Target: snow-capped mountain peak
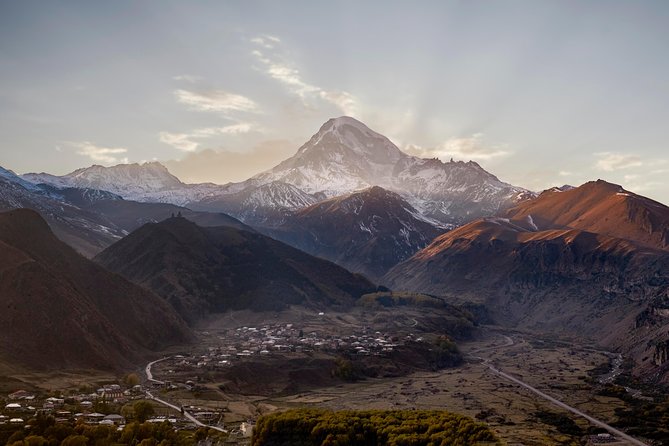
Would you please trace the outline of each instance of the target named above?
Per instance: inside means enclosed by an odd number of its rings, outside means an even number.
[[[376,186],[398,194],[425,218],[443,225],[459,225],[479,217],[492,215],[502,209],[532,195],[529,191],[503,182],[474,162],[443,162],[437,159],[424,159],[406,154],[388,139],[354,118],[343,116],[328,120],[294,155],[276,166],[245,181],[220,186],[212,184],[184,184],[159,163],[129,164],[110,167],[92,166],[59,177],[46,174],[26,174],[22,178],[34,183],[46,183],[61,187],[82,187],[109,191],[129,200],[166,202],[174,204],[229,212],[234,216],[250,223],[259,220],[265,223],[279,215],[281,220],[288,213],[323,199],[335,197]]]
[[[0,177],[8,181],[19,185],[25,189],[31,191],[39,191],[39,188],[32,182],[28,180],[24,179],[17,175],[11,170],[6,169],[0,166]]]
[[[78,185],[84,185],[76,183],[85,183],[87,187],[94,187],[102,185],[106,186],[113,184],[120,188],[126,188],[133,187],[147,191],[163,190],[183,186],[182,182],[168,171],[167,168],[158,162],[148,162],[141,164],[122,164],[110,167],[106,167],[98,165],[94,165],[90,167],[76,170],[65,176],[70,178],[72,182]]]
[[[386,137],[372,130],[360,121],[347,116],[333,118],[324,123],[316,134],[298,150],[295,158],[316,157],[320,155],[337,154],[343,155],[350,151],[356,155],[370,161],[378,163],[393,163],[398,161],[404,154]],[[339,156],[330,157],[330,159],[339,160]]]
[[[142,164],[124,164],[108,167],[97,165],[78,169],[64,176],[56,176],[43,173],[38,174],[32,173],[26,174],[21,177],[34,183],[44,183],[61,188],[68,187],[87,188],[108,191],[118,195],[126,199],[145,202],[149,201],[164,202],[181,205],[201,199],[222,187],[211,184],[193,185],[185,184],[169,172],[167,168],[158,162],[147,162]]]
[[[422,159],[404,153],[388,139],[353,118],[345,116],[328,120],[293,156],[267,171],[259,174],[249,180],[231,186],[231,190],[239,191],[251,186],[255,187],[277,181],[290,184],[310,194],[330,198],[376,186],[398,193],[426,217],[437,220],[443,224],[460,224],[480,216],[491,215],[507,205],[512,204],[529,195],[527,191],[503,182],[474,162],[443,162],[437,159]]]

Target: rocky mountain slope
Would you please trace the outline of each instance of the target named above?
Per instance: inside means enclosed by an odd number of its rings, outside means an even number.
[[[118,370],[137,363],[152,351],[176,343],[182,343],[190,339],[189,331],[180,317],[159,297],[144,289],[84,258],[54,236],[47,224],[35,211],[23,209],[0,213],[0,346],[0,361],[13,367],[50,370],[76,368]]]
[[[318,197],[307,193],[295,186],[278,181],[257,186],[249,186],[237,192],[220,195],[215,195],[192,204],[195,209],[224,212],[235,216],[241,220],[257,226],[266,226],[271,227],[280,225],[294,212],[318,202]]]
[[[154,291],[165,298],[179,313],[192,322],[208,314],[234,309],[272,310],[295,304],[308,305],[317,308],[351,305],[361,295],[377,288],[367,280],[327,261],[319,259],[263,235],[230,227],[203,228],[184,218],[170,218],[162,222],[145,225],[98,255],[95,260],[107,268]]]
[[[282,225],[268,233],[274,237],[313,255],[330,260],[352,271],[361,273],[376,281],[393,266],[406,259],[425,246],[434,238],[448,229],[437,222],[423,217],[399,195],[376,186],[365,190],[325,200],[305,208],[287,217]]]
[[[8,210],[20,208],[29,208],[37,211],[45,218],[56,235],[85,256],[92,257],[130,232],[149,222],[161,221],[173,215],[180,214],[204,226],[230,226],[252,231],[250,227],[236,219],[220,212],[200,212],[167,203],[153,203],[125,200],[121,196],[102,190],[40,183],[34,184],[8,170],[0,168],[0,210]]]
[[[87,189],[67,190],[62,190],[52,187],[44,187],[36,185],[16,176],[13,172],[0,168],[0,211],[21,208],[28,208],[39,212],[46,220],[56,235],[61,239],[85,255],[91,256],[123,237],[126,233],[105,217],[78,206],[74,203],[92,202],[97,198],[103,197],[111,201],[120,198],[109,193]]]
[[[436,238],[430,245],[390,271],[385,278],[391,286],[485,302],[499,323],[530,329],[584,336],[634,354],[640,367],[652,357],[655,346],[669,338],[669,317],[662,311],[669,297],[669,254],[663,247],[662,235],[669,223],[665,206],[623,190],[617,186],[599,180],[565,192],[547,191],[531,202],[523,203],[507,211],[504,217],[480,219]]]

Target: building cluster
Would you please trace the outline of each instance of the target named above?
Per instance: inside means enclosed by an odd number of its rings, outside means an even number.
[[[276,354],[322,352],[353,355],[388,355],[399,346],[415,338],[411,335],[401,338],[377,331],[365,328],[358,332],[347,335],[322,334],[316,331],[311,331],[307,333],[291,324],[277,324],[258,327],[245,327],[229,330],[219,335],[221,345],[217,347],[209,347],[208,351],[201,354],[190,356],[178,355],[174,357],[176,366],[181,366],[201,368],[208,367],[223,367],[231,365],[234,361],[250,357],[262,357]]]
[[[7,395],[7,400],[0,413],[0,424],[22,424],[28,419],[41,414],[54,417],[57,422],[80,421],[91,424],[114,425],[121,426],[125,424],[125,418],[118,414],[104,414],[96,412],[95,407],[97,403],[105,403],[124,404],[134,399],[142,398],[143,391],[140,385],[125,389],[116,383],[99,388],[95,393],[82,393],[65,397],[59,396],[41,397],[34,393],[24,390],[19,390]]]

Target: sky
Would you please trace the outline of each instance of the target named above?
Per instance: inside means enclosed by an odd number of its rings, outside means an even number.
[[[0,166],[19,172],[67,173],[79,167],[159,160],[185,182],[223,182],[244,180],[290,156],[329,118],[344,115],[356,117],[412,155],[474,161],[506,182],[538,191],[559,184],[577,185],[600,178],[669,204],[669,2],[600,0],[596,1],[489,0],[443,1],[152,1],[0,1]]]

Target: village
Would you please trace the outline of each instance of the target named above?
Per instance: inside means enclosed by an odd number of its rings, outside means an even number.
[[[394,349],[408,341],[421,341],[421,338],[415,339],[412,333],[402,338],[377,331],[365,327],[358,331],[347,335],[337,334],[324,334],[315,330],[307,332],[297,328],[292,324],[276,324],[274,325],[265,325],[259,328],[251,327],[242,327],[225,331],[217,335],[222,344],[217,347],[209,347],[209,352],[200,358],[197,365],[203,366],[214,361],[221,365],[226,365],[237,359],[255,355],[270,355],[274,353],[306,353],[317,351],[351,355],[383,355],[391,353]]]
[[[178,429],[194,429],[199,426],[216,426],[220,429],[224,427],[225,409],[183,405],[176,400],[168,402],[162,399],[170,395],[170,390],[180,389],[188,391],[198,391],[198,374],[204,370],[225,368],[250,358],[269,358],[279,355],[308,355],[313,352],[320,352],[341,355],[370,356],[385,356],[406,342],[423,340],[411,334],[400,337],[363,327],[344,334],[325,334],[313,328],[301,329],[290,323],[278,323],[255,327],[247,326],[221,330],[214,333],[202,332],[202,346],[189,354],[178,354],[155,361],[148,366],[145,372],[148,379],[144,384],[123,382],[105,385],[87,392],[71,392],[67,395],[59,393],[48,395],[22,390],[15,391],[1,398],[0,425],[24,425],[30,419],[40,415],[49,416],[60,422],[115,426],[121,431],[127,423],[138,420],[132,408],[137,401],[152,401],[153,409],[145,421],[152,423],[168,422]],[[249,437],[253,425],[250,420],[229,426],[231,432],[242,438]],[[151,371],[151,365],[161,363],[155,378]],[[190,369],[192,375],[189,379],[183,379]]]
[[[126,422],[125,416],[117,413],[102,413],[97,411],[103,408],[121,407],[126,404],[144,397],[142,386],[138,384],[125,389],[119,384],[111,384],[100,388],[92,393],[82,393],[65,396],[54,396],[44,397],[32,392],[24,390],[18,390],[8,395],[0,419],[0,424],[23,424],[28,419],[38,415],[54,416],[56,422],[63,422],[78,421],[93,424],[124,426]]]
[[[204,367],[227,367],[235,361],[242,360],[246,357],[279,354],[320,352],[364,356],[373,355],[380,356],[390,354],[398,347],[409,341],[419,342],[423,339],[410,334],[400,337],[364,327],[349,334],[325,334],[316,330],[306,332],[290,323],[264,325],[258,328],[245,326],[234,329],[223,330],[215,334],[219,345],[209,345],[205,353],[188,356],[180,355],[175,356],[177,366]],[[204,335],[211,336],[206,331]]]

